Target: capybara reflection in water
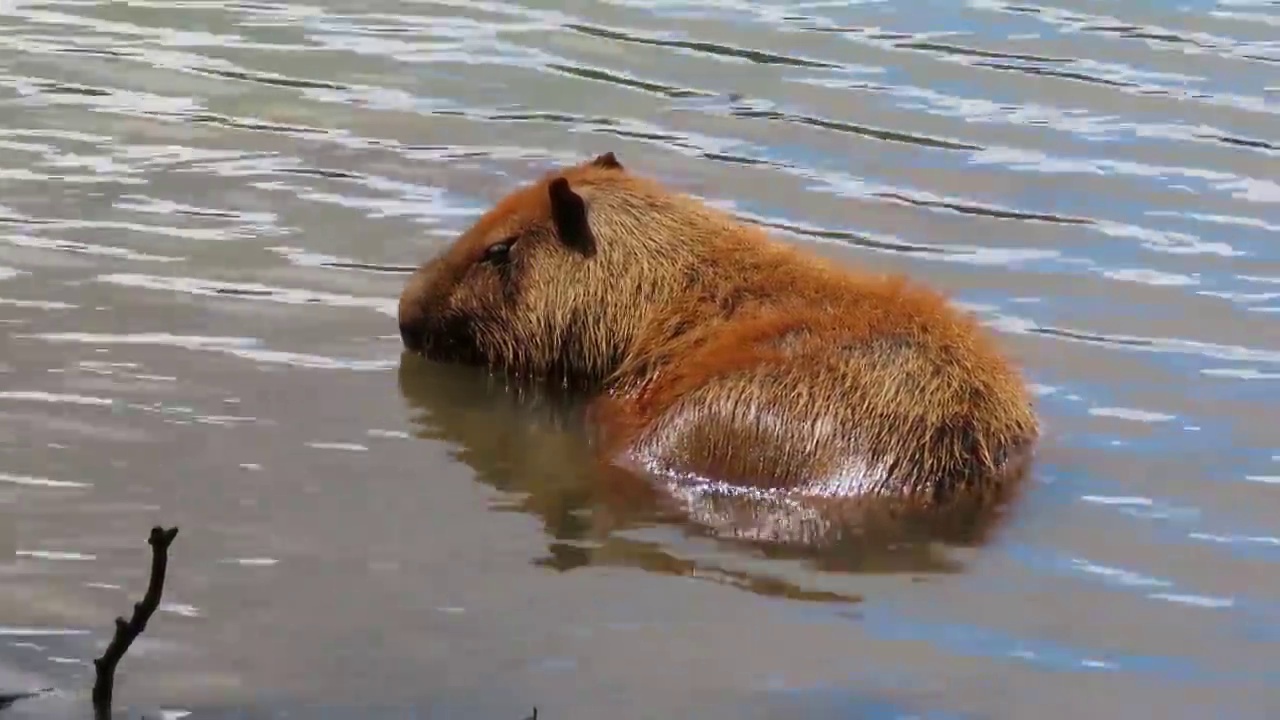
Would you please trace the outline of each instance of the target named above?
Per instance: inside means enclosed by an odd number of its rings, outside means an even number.
[[[941,294],[901,277],[865,274],[805,252],[684,194],[626,170],[612,152],[581,164],[555,171],[503,198],[441,255],[424,264],[408,281],[398,304],[400,331],[406,348],[434,360],[484,365],[517,376],[563,383],[593,393],[592,419],[601,430],[606,461],[656,479],[706,523],[736,521],[769,525],[778,507],[805,508],[801,515],[874,505],[892,514],[983,506],[1008,496],[1027,473],[1040,428],[1022,377],[975,319],[951,306]],[[709,498],[735,503],[732,510],[707,511]],[[756,534],[787,531],[755,527]]]

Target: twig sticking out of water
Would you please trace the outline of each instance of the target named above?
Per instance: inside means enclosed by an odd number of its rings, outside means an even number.
[[[152,528],[148,541],[152,549],[152,563],[148,588],[142,601],[134,605],[132,618],[127,622],[123,617],[116,617],[114,635],[102,656],[94,660],[96,676],[92,694],[92,700],[96,717],[100,720],[110,717],[115,672],[117,665],[133,642],[145,629],[150,618],[160,603],[166,574],[169,546],[178,534],[178,527],[167,529],[157,526]]]
[[[536,706],[533,709],[532,714],[524,720],[538,720],[538,712]]]

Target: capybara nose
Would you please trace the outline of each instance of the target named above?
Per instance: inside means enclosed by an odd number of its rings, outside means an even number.
[[[400,334],[404,348],[408,351],[421,354],[424,349],[424,343],[421,328],[409,324],[401,323],[399,326]]]
[[[434,274],[434,263],[427,263],[415,271],[405,284],[399,299],[397,317],[402,342],[405,348],[412,352],[423,353],[425,346],[431,281]]]

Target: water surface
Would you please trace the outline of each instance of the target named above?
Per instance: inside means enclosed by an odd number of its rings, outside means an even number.
[[[72,695],[89,687],[92,659],[145,585],[149,526],[180,525],[164,607],[122,664],[117,702],[211,718],[250,716],[524,718],[535,704],[544,718],[878,718],[1273,717],[1279,714],[1280,518],[1280,8],[1273,2],[994,2],[490,2],[439,0],[292,2],[8,2],[0,12],[0,679]],[[1047,432],[1036,479],[1000,531],[981,547],[929,546],[867,558],[851,571],[719,544],[667,524],[608,525],[591,482],[581,435],[554,405],[474,373],[402,364],[393,307],[408,270],[440,248],[494,199],[552,166],[612,150],[630,167],[702,196],[813,250],[873,269],[905,271],[936,284],[982,316],[1034,381]],[[5,710],[49,718],[66,702]]]

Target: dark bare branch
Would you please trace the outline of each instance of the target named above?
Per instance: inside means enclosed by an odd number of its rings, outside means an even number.
[[[92,698],[95,715],[101,720],[110,717],[115,669],[135,639],[144,631],[150,618],[158,607],[162,596],[167,567],[169,546],[178,534],[177,526],[166,530],[157,526],[152,528],[148,541],[152,549],[152,563],[148,588],[142,601],[134,605],[132,618],[128,621],[121,617],[116,618],[114,635],[101,657],[94,660],[96,675]]]

